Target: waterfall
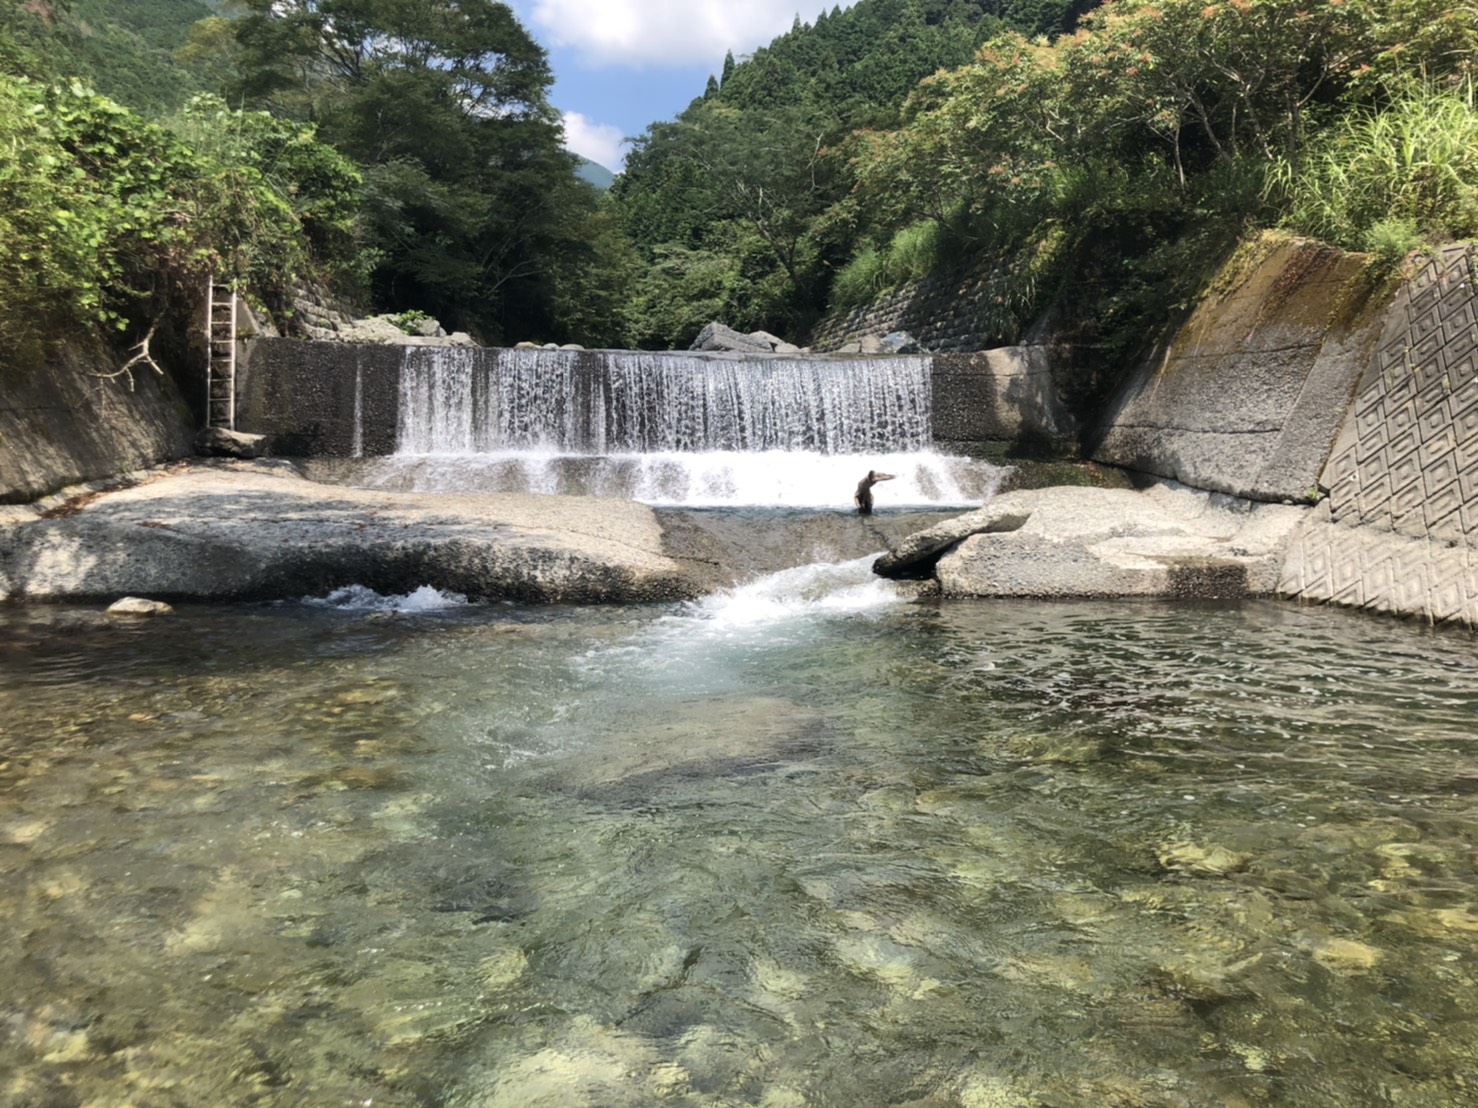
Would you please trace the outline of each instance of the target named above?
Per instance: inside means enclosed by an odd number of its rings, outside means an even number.
[[[929,361],[924,357],[857,359],[715,355],[663,352],[413,348],[408,348],[401,389],[400,453],[412,454],[484,454],[510,450],[539,450],[583,454],[728,451],[811,451],[827,455],[919,450],[929,445]]]
[[[853,486],[871,468],[895,474],[896,480],[879,488],[879,506],[934,506],[980,502],[992,493],[1000,470],[975,460],[943,457],[931,451],[930,359],[926,356],[857,358],[645,352],[408,347],[401,377],[397,454],[370,479],[380,487],[422,490],[458,488],[616,496],[663,504],[704,505],[848,506]]]

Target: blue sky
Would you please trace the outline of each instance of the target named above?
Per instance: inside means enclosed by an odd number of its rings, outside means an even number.
[[[622,139],[640,134],[651,122],[672,118],[704,90],[708,75],[720,72],[726,50],[740,58],[789,29],[797,15],[808,24],[822,11],[838,5],[836,0],[508,0],[521,21],[548,51],[556,81],[549,99],[565,116],[566,144],[572,150],[617,172],[625,155]],[[838,6],[850,7],[856,0],[846,0]]]

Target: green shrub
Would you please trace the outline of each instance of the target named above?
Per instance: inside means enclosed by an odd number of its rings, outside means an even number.
[[[391,316],[390,320],[398,329],[407,334],[416,334],[418,325],[434,318],[419,309],[411,309]]]
[[[884,268],[890,284],[898,284],[922,278],[941,266],[945,261],[948,233],[941,224],[933,220],[925,220],[911,224],[895,234],[889,245]]]
[[[1374,255],[1384,269],[1393,269],[1414,251],[1420,249],[1424,242],[1423,236],[1414,221],[1400,216],[1381,220],[1366,230],[1361,239],[1360,248]]]

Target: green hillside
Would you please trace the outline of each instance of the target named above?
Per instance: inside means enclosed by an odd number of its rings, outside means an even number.
[[[601,165],[583,157],[577,159],[576,173],[582,180],[603,191],[610,188],[614,181],[616,176],[612,171]]]
[[[712,317],[799,336],[825,306],[832,273],[850,255],[853,217],[843,206],[853,186],[851,134],[861,127],[891,127],[901,122],[903,105],[920,80],[943,68],[965,65],[988,37],[1017,25],[1031,31],[1056,32],[1070,27],[1085,3],[1068,0],[862,0],[851,8],[824,13],[811,25],[800,23],[745,60],[727,59],[721,75],[673,121],[655,123],[636,141],[614,190],[626,228],[649,265],[632,310],[632,340],[645,346],[684,345]]]
[[[214,77],[211,60],[183,61],[175,55],[187,42],[194,24],[212,14],[212,8],[199,0],[69,0],[38,0],[34,4],[16,7],[6,15],[4,27],[26,57],[23,67],[31,72],[59,78],[80,77],[105,95],[153,117],[178,108],[190,95],[211,87]]]
[[[1078,400],[1088,406],[1195,295],[1218,263],[1252,227],[1283,227],[1398,262],[1412,247],[1478,234],[1478,116],[1472,94],[1478,11],[1433,0],[1116,0],[1099,8],[1048,2],[969,3],[965,0],[863,0],[794,29],[748,59],[729,64],[675,121],[655,124],[638,140],[614,191],[628,233],[647,264],[629,311],[631,336],[645,346],[682,345],[710,317],[803,339],[816,319],[926,275],[955,273],[988,286],[976,331],[993,343],[1017,342],[1051,305],[1057,336],[1094,364]]]

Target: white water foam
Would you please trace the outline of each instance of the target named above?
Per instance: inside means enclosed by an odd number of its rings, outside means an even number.
[[[463,607],[469,604],[467,597],[458,593],[444,592],[425,584],[407,594],[385,596],[368,587],[356,584],[336,589],[323,598],[304,597],[302,603],[308,606],[330,608],[344,611],[365,612],[391,611],[405,613],[437,611]]]
[[[679,683],[696,695],[717,695],[742,688],[746,661],[828,633],[825,629],[834,622],[879,616],[904,601],[895,582],[875,576],[870,569],[876,554],[846,562],[809,564],[776,572],[683,605],[680,610],[655,621],[629,640],[592,647],[575,665],[588,681],[653,682],[665,688]]]
[[[400,454],[366,463],[355,483],[400,491],[454,491],[527,492],[631,499],[658,506],[691,507],[759,507],[849,509],[856,485],[870,469],[894,474],[895,480],[876,486],[874,493],[879,508],[941,508],[979,505],[993,496],[1003,470],[977,460],[925,452],[830,455],[805,451],[731,451],[634,453],[596,456],[512,450],[477,454]]]
[[[877,554],[842,563],[814,563],[776,572],[694,602],[686,616],[688,622],[717,635],[789,621],[805,620],[878,611],[901,602],[895,582],[874,575],[871,568]]]

